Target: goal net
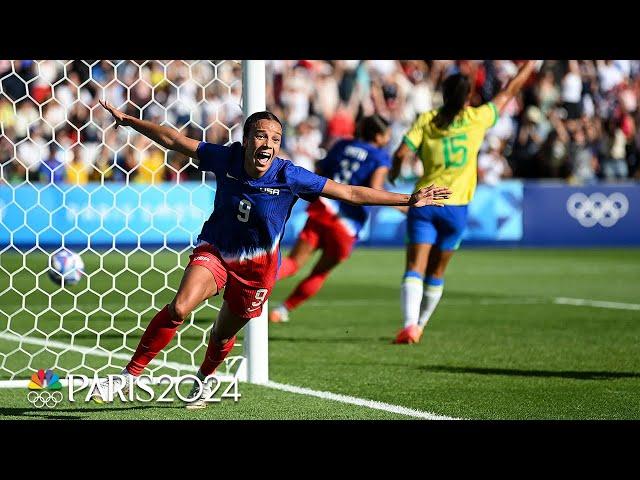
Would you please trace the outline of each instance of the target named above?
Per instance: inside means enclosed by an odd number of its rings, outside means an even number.
[[[0,385],[26,379],[37,369],[52,369],[62,377],[69,374],[104,375],[119,373],[134,351],[143,332],[154,314],[173,299],[200,228],[212,211],[216,186],[213,173],[198,172],[192,160],[178,153],[165,150],[130,128],[118,128],[97,100],[104,99],[132,115],[174,127],[190,137],[224,145],[242,139],[243,62],[223,60],[203,61],[99,61],[0,61]],[[212,324],[222,303],[221,294],[200,305],[178,330],[174,340],[153,360],[145,374],[193,375],[202,361]],[[86,272],[76,285],[56,285],[49,276],[51,254],[62,247],[81,255]],[[218,370],[218,375],[247,377],[247,368],[241,340]],[[264,90],[264,83],[251,88]]]

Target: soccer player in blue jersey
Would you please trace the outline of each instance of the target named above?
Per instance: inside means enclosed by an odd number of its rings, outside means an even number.
[[[238,331],[251,319],[260,315],[263,303],[268,299],[275,281],[280,257],[279,244],[287,219],[297,198],[313,201],[320,196],[357,205],[396,205],[437,206],[452,193],[449,189],[431,185],[408,195],[339,183],[306,170],[278,157],[282,135],[282,124],[276,116],[266,111],[254,113],[246,119],[243,131],[243,141],[224,146],[191,139],[173,129],[127,115],[105,101],[100,104],[111,113],[116,122],[116,128],[121,125],[130,127],[167,149],[177,151],[197,160],[201,171],[215,172],[217,186],[213,213],[204,224],[174,299],[155,315],[147,327],[131,360],[122,373],[128,375],[139,376],[148,364],[172,339],[177,329],[199,304],[225,289],[222,306],[212,329],[206,354],[197,374],[202,380],[213,373],[232,348]],[[196,396],[188,407],[201,408],[207,404]]]
[[[319,291],[331,271],[339,264],[348,258],[368,217],[368,207],[340,202],[327,198],[320,197],[307,208],[308,219],[291,252],[283,261],[278,272],[278,280],[293,275],[305,264],[316,249],[322,249],[322,255],[309,275],[301,281],[284,302],[269,313],[269,320],[276,323],[288,321],[290,312]],[[356,139],[339,140],[330,150],[325,158],[317,163],[316,173],[346,185],[368,186],[378,190],[383,190],[386,176],[392,163],[389,155],[383,148],[390,140],[389,123],[379,115],[375,114],[364,118],[359,122]]]

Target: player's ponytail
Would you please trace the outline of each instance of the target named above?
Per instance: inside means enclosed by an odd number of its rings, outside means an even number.
[[[433,119],[433,124],[439,129],[444,129],[448,128],[458,114],[464,107],[469,94],[471,85],[468,77],[464,75],[457,73],[446,78],[443,83],[443,96],[444,104]]]

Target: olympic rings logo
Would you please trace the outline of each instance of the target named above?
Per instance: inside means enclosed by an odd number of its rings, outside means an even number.
[[[571,195],[566,202],[566,207],[568,212],[573,218],[577,219],[582,226],[589,228],[594,226],[599,223],[602,227],[612,227],[628,212],[629,206],[629,202],[627,198],[624,194],[617,192],[613,193],[607,197],[605,194],[599,192],[591,194],[588,198],[584,193],[578,192]]]
[[[28,401],[36,408],[42,408],[46,406],[48,408],[55,408],[63,399],[63,394],[59,391],[50,392],[45,390],[46,391],[30,391],[27,396]]]

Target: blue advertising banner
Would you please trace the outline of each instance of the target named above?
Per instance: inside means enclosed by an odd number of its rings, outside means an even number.
[[[139,244],[189,244],[197,237],[204,221],[208,218],[213,208],[215,185],[192,182],[178,184],[145,185],[113,183],[76,186],[45,184],[24,184],[14,187],[0,186],[0,245],[4,246],[10,243],[22,248],[28,248],[38,244],[44,247],[59,247],[63,238],[66,246],[87,247],[134,246]]]
[[[54,248],[64,244],[68,246],[101,248],[164,244],[187,245],[194,242],[204,222],[212,211],[216,183],[186,182],[181,184],[129,185],[116,183],[75,186],[40,184],[0,185],[0,248],[10,244],[20,248],[30,248],[35,245]],[[640,245],[640,185],[636,183],[573,187],[562,183],[522,182],[513,180],[495,186],[479,185],[469,209],[469,222],[463,238],[463,245],[495,243],[538,246]],[[360,245],[373,246],[403,246],[405,241],[406,219],[404,214],[390,207],[372,207],[370,220],[361,233]],[[283,238],[283,245],[292,245],[306,221],[306,202],[300,200],[294,207]],[[410,192],[413,185],[406,184],[397,186],[394,191]]]
[[[619,246],[640,245],[640,185],[636,183],[620,184],[612,184],[578,187],[557,184],[529,182],[524,185],[524,233],[522,244],[535,246]]]
[[[30,248],[36,245],[55,248],[63,244],[69,246],[102,248],[157,244],[176,244],[187,245],[195,241],[203,223],[212,211],[216,183],[185,182],[180,184],[145,185],[112,183],[77,186],[45,184],[24,184],[16,186],[0,186],[0,245],[5,246],[10,243],[21,248]],[[495,187],[480,185],[469,211],[469,224],[464,237],[465,241],[519,241],[522,236],[522,183],[515,181],[503,183]],[[361,233],[360,244],[375,246],[403,246],[405,238],[406,216],[395,209],[387,207],[372,207],[370,220]],[[307,202],[300,200],[294,207],[283,238],[283,245],[292,245],[306,221]],[[410,192],[414,184],[402,184],[395,191]]]

